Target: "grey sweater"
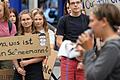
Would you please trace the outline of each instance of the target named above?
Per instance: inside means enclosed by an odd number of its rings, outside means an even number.
[[[95,52],[96,51],[92,50],[86,53],[84,57],[85,58],[84,65],[85,63],[85,68],[86,80],[120,80],[120,39],[116,39],[118,40],[113,40],[106,42],[104,46],[102,47],[100,51],[97,51],[97,54],[99,54],[95,59],[94,55],[95,57]]]

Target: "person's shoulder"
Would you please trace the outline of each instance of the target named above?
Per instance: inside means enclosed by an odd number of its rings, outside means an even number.
[[[61,19],[65,19],[69,17],[69,15],[65,15],[61,17],[59,18]]]
[[[47,23],[49,29],[53,31],[54,33],[56,29],[53,25],[52,25],[49,23]]]
[[[81,13],[81,17],[85,19],[84,20],[88,23],[86,24],[89,24],[89,20],[90,22],[89,17],[89,16],[85,14]]]
[[[65,22],[66,19],[65,16],[61,16],[59,19],[58,23]]]
[[[120,36],[118,39],[114,39],[110,41],[107,42],[108,46],[115,46],[119,47],[120,50]]]
[[[89,19],[89,16],[85,14],[81,13],[81,17],[82,16]]]
[[[50,29],[48,29],[48,33],[50,33],[54,34],[54,32]]]

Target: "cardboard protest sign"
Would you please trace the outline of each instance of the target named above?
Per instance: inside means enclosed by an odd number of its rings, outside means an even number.
[[[47,57],[49,58],[45,59],[45,61],[43,63],[43,72],[45,80],[50,80],[51,74],[53,70],[54,65],[57,57],[57,52],[53,50],[51,50],[51,55]]]
[[[39,56],[48,56],[50,53],[50,49],[49,38],[48,34],[40,33],[42,34],[36,34],[26,35],[20,36],[6,37],[0,38],[0,60],[10,60],[22,58],[38,57]]]
[[[120,4],[119,6],[120,2],[120,0],[83,0],[83,3],[87,14],[89,14],[92,8],[97,4],[110,3],[115,5],[120,8]]]
[[[0,80],[13,80],[14,72],[12,69],[0,69]]]

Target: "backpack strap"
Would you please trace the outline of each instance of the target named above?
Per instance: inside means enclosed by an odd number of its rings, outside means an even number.
[[[12,23],[9,19],[8,21],[9,33],[11,33],[12,27]]]

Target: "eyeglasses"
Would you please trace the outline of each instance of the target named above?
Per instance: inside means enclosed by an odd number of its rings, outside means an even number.
[[[70,5],[74,5],[77,4],[77,5],[81,3],[82,2],[79,1],[75,2],[71,2]]]

